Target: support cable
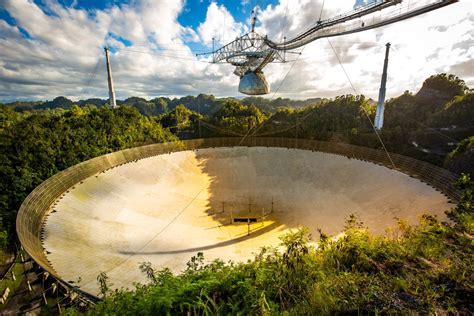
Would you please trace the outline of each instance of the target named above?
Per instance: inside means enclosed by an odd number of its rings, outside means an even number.
[[[396,169],[396,168],[395,164],[390,155],[379,133],[375,127],[369,115],[364,107],[361,107],[370,124],[383,148],[393,168]],[[336,51],[332,45],[332,44],[328,37],[327,40],[331,47],[336,57],[338,62],[342,69],[352,89],[356,95],[360,95],[359,94],[352,82],[341,61]]]
[[[88,87],[89,89],[92,83],[92,82],[96,75],[99,67],[99,65],[102,59],[102,54],[100,54],[100,55],[93,70],[89,75],[88,79],[84,87],[83,86],[84,92],[84,94],[87,94],[88,90]]]
[[[457,142],[457,143],[461,141],[446,134],[439,131],[434,128],[427,125],[417,120],[410,116],[406,116],[408,119],[424,127],[428,130],[430,130],[450,140]],[[400,53],[400,52],[393,44],[392,47],[395,51]],[[429,62],[426,57],[424,57],[425,61],[429,64]]]
[[[279,90],[283,84],[288,75],[291,71],[301,55],[306,46],[304,46],[295,60],[286,74],[275,92],[273,94],[271,98],[272,100],[276,94]],[[250,136],[252,137],[256,135],[256,133],[270,120],[265,120],[267,121],[262,122],[262,124],[255,129]],[[249,133],[250,133],[250,129],[247,134],[243,137],[239,144],[239,145],[247,138]]]
[[[318,23],[322,21],[321,20],[323,12],[325,1],[326,0],[323,0],[320,13],[318,21]]]
[[[224,0],[222,6],[224,10],[223,26],[223,30],[222,35],[221,42],[223,42],[225,37],[225,33],[226,21],[226,14],[225,10],[226,12],[225,5],[225,0]]]
[[[258,135],[254,135],[257,137],[268,136],[270,136],[282,133],[297,127],[303,124],[306,119],[313,113],[312,109],[310,112],[301,118],[298,119],[298,123],[292,125],[286,128],[280,130],[264,133]]]
[[[197,193],[174,217],[160,230],[150,239],[146,242],[140,247],[133,252],[132,252],[116,265],[106,270],[100,273],[108,273],[112,271],[126,262],[141,251],[153,241],[173,224],[191,205],[198,197],[204,190],[208,186],[205,184]],[[80,285],[80,286],[84,286],[90,284],[95,280],[90,280],[90,281]]]
[[[280,83],[278,87],[272,95],[271,99],[273,99],[278,92],[287,77],[293,68],[296,63],[299,59],[303,52],[306,47],[306,45],[305,44],[299,53],[299,54],[293,63],[281,82]],[[252,136],[256,135],[256,133],[270,120],[266,120],[258,127],[255,130],[251,135]],[[322,9],[321,7],[320,16],[320,20],[322,15],[324,7],[324,0],[323,0]],[[245,140],[248,135],[248,132],[242,139],[239,143],[239,145]],[[247,131],[250,132],[250,131],[251,130]]]
[[[125,48],[121,48],[118,50],[123,51],[132,52],[145,54],[154,55],[167,58],[172,58],[176,59],[185,60],[196,62],[200,62],[205,63],[212,64],[212,62],[196,59],[190,58],[186,56],[172,55],[156,53],[157,52],[152,52],[142,51]]]
[[[291,0],[287,0],[285,10],[284,18],[281,24],[281,31],[280,42],[283,38],[283,32],[286,27],[287,21],[288,5],[290,1]]]
[[[202,123],[203,125],[209,129],[220,132],[225,134],[229,134],[238,136],[241,137],[245,135],[238,133],[229,129],[219,127],[202,120],[198,119],[198,121]]]

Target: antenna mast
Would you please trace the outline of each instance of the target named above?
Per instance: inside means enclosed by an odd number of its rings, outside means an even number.
[[[115,93],[113,82],[111,65],[110,60],[109,51],[108,47],[104,47],[106,57],[106,61],[108,78],[109,95],[110,107],[113,108],[117,108]]]
[[[252,17],[251,28],[251,32],[253,33],[255,32],[255,28],[257,20],[257,12],[258,6],[256,6],[252,12],[251,12],[253,16]]]
[[[384,61],[383,72],[381,80],[381,86],[379,92],[379,96],[377,106],[375,119],[374,126],[376,129],[381,130],[383,126],[384,116],[384,106],[386,91],[387,72],[389,56],[390,44],[391,43],[387,43],[386,46],[385,59]]]

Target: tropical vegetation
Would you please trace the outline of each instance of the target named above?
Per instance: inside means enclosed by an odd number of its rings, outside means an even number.
[[[111,290],[105,273],[98,278],[102,292],[103,300],[86,311],[73,308],[68,310],[68,314],[109,315],[207,315],[248,314],[267,315],[271,314],[296,315],[375,314],[471,314],[474,309],[474,230],[472,190],[474,183],[468,175],[462,175],[457,184],[464,192],[461,203],[447,213],[454,223],[439,222],[435,217],[428,215],[422,217],[418,226],[410,226],[401,221],[384,236],[373,236],[355,216],[347,218],[343,236],[339,238],[333,238],[320,231],[318,244],[311,243],[311,237],[303,227],[281,237],[281,249],[270,247],[262,248],[255,258],[245,263],[224,262],[219,260],[206,264],[202,252],[192,257],[183,273],[174,276],[168,268],[159,269],[146,262],[142,263],[139,268],[148,278],[149,284],[136,284],[133,290]]]
[[[145,262],[139,267],[148,277],[149,284],[137,284],[133,291],[123,290],[112,291],[106,273],[97,278],[105,298],[89,310],[70,309],[67,313],[112,314],[300,314],[369,313],[375,312],[452,313],[470,314],[474,311],[473,250],[474,232],[472,194],[474,167],[474,94],[461,79],[451,75],[440,74],[429,77],[417,93],[408,92],[387,101],[384,128],[379,134],[388,150],[433,163],[463,175],[457,184],[465,192],[459,205],[449,212],[451,222],[444,223],[431,216],[424,216],[415,228],[401,222],[384,236],[374,236],[354,217],[348,218],[343,238],[335,239],[320,232],[320,236],[309,236],[304,228],[282,237],[282,249],[269,247],[262,249],[253,260],[245,263],[206,262],[200,252],[190,259],[187,270],[178,276]],[[35,187],[57,172],[87,159],[122,149],[150,143],[171,141],[183,138],[232,136],[240,137],[261,136],[304,138],[341,142],[381,149],[381,143],[371,124],[375,114],[375,102],[361,95],[345,95],[330,99],[301,100],[250,98],[240,100],[201,95],[173,99],[161,97],[150,100],[134,97],[119,102],[120,108],[110,110],[106,100],[92,99],[75,102],[63,97],[44,102],[17,102],[0,106],[0,250],[5,249],[15,241],[15,216],[22,202]],[[313,243],[311,237],[319,241],[318,246]]]

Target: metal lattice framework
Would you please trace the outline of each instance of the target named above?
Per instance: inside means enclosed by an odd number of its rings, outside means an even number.
[[[250,72],[257,73],[261,79],[253,80],[251,84],[263,84],[259,81],[265,81],[262,70],[270,62],[286,62],[285,57],[282,52],[296,49],[321,38],[339,36],[368,30],[394,23],[432,11],[454,3],[459,0],[375,0],[365,5],[343,14],[324,20],[318,20],[307,30],[288,40],[281,42],[273,41],[255,32],[255,15],[253,18],[252,31],[242,36],[214,51],[198,55],[211,54],[213,63],[229,63],[237,67],[233,73],[241,78]],[[239,90],[244,93],[253,94],[251,87],[241,90],[239,85]],[[255,94],[263,94],[264,90]]]
[[[323,21],[317,22],[315,26],[291,39],[282,43],[277,43],[270,40],[266,40],[265,44],[276,50],[291,50],[305,45],[320,38],[339,36],[363,31],[380,27],[407,19],[416,16],[438,9],[453,3],[458,2],[458,0],[415,1],[408,2],[401,0],[376,0],[376,1],[358,9],[336,17]]]
[[[250,32],[218,49],[212,55],[214,63],[229,63],[236,67],[236,71],[234,73],[239,76],[242,76],[246,70],[251,69],[254,71],[259,68],[263,68],[267,63],[276,61],[281,62],[285,62],[284,56],[279,52],[269,47],[266,43],[266,39],[257,33],[253,32]],[[262,65],[265,60],[266,62]]]

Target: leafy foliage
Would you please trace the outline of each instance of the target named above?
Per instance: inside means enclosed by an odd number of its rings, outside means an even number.
[[[456,96],[445,105],[443,109],[433,115],[430,119],[430,125],[441,127],[448,127],[469,128],[474,126],[474,93],[468,93]]]
[[[90,314],[286,314],[409,313],[470,313],[473,309],[474,293],[472,193],[473,182],[468,174],[461,177],[457,185],[464,191],[461,203],[448,214],[455,224],[441,223],[431,216],[423,217],[419,226],[411,227],[402,222],[385,237],[371,235],[355,217],[348,218],[343,236],[337,240],[320,232],[319,244],[316,248],[306,230],[302,229],[282,237],[281,248],[264,247],[251,262],[244,263],[205,262],[202,252],[192,257],[185,272],[175,277],[169,269],[159,269],[144,261],[138,268],[148,277],[149,285],[137,284],[134,291],[123,290],[112,291],[106,273],[97,276],[104,300],[90,310]],[[196,97],[143,99],[131,98],[121,102],[122,108],[112,110],[104,106],[105,100],[93,99],[75,102],[60,97],[52,101],[27,103],[21,102],[0,107],[0,248],[12,231],[16,211],[28,193],[42,181],[59,171],[86,159],[125,148],[147,143],[174,140],[173,133],[181,138],[196,137],[202,133],[203,137],[242,134],[257,136],[297,137],[346,142],[376,148],[380,146],[369,121],[374,118],[375,104],[363,96],[344,95],[331,100],[316,99],[298,102],[286,99],[267,100],[260,98],[246,98],[241,102],[234,99],[219,99],[203,94]],[[388,150],[441,164],[449,151],[445,164],[456,172],[473,170],[465,165],[472,165],[473,139],[472,117],[474,106],[472,96],[463,81],[452,75],[440,74],[428,78],[416,95],[408,92],[387,102],[385,125],[382,136]],[[454,149],[449,143],[454,139],[465,139]],[[447,135],[448,139],[440,140],[440,134]]]
[[[8,233],[5,231],[0,231],[0,253],[1,255],[2,250],[6,249],[6,248],[8,244]]]
[[[328,140],[332,138],[348,138],[353,134],[360,130],[369,130],[371,127],[366,115],[373,116],[375,108],[364,96],[343,95],[331,100],[327,100],[317,105],[306,107],[300,110],[286,109],[281,109],[271,116],[268,121],[257,135],[277,135],[293,137],[296,136],[303,138],[315,138],[324,140]]]
[[[474,135],[463,140],[458,144],[454,150],[449,153],[445,160],[444,165],[447,169],[451,170],[459,174],[460,173],[465,172],[474,175]]]
[[[142,116],[134,109],[127,106],[112,110],[106,107],[101,108],[72,106],[70,110],[27,113],[21,115],[2,105],[0,112],[0,231],[12,232],[17,210],[29,192],[42,182],[59,171],[90,158],[141,144],[153,142],[161,142],[176,139],[169,132],[163,129],[156,119]]]
[[[169,112],[160,116],[159,121],[164,128],[169,128],[172,133],[177,134],[181,138],[188,138],[197,134],[197,129],[198,121],[202,119],[202,115],[199,114],[190,110],[181,104]]]
[[[435,91],[436,94],[441,95],[445,98],[449,100],[456,96],[462,96],[468,89],[468,88],[464,81],[456,76],[451,74],[441,73],[442,74],[433,75],[426,79],[423,84],[422,88],[418,94],[427,94],[426,90]]]
[[[267,118],[255,105],[245,105],[237,101],[230,100],[223,103],[223,105],[212,116],[210,120],[214,125],[218,126],[221,130],[225,130],[240,134],[245,134],[264,122]]]
[[[463,177],[460,181],[463,188],[471,190],[462,204],[452,211],[470,215],[456,217],[456,225],[442,223],[431,216],[423,216],[418,226],[412,227],[403,222],[388,232],[387,237],[375,236],[368,232],[355,216],[348,218],[343,236],[339,238],[329,238],[322,233],[319,244],[315,247],[306,229],[299,229],[281,237],[281,249],[263,248],[252,261],[237,264],[232,262],[226,264],[219,259],[206,265],[202,253],[191,259],[186,270],[175,277],[168,269],[156,270],[148,263],[142,263],[141,268],[151,282],[147,285],[137,284],[135,290],[121,290],[109,291],[106,298],[86,313],[91,314],[137,314],[146,315],[165,314],[169,315],[184,314],[305,314],[392,313],[469,313],[474,307],[474,270],[472,263],[474,256],[472,214],[458,208],[472,207],[472,181]]]

